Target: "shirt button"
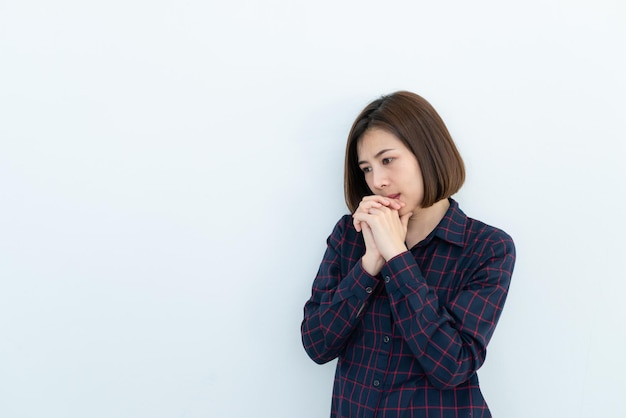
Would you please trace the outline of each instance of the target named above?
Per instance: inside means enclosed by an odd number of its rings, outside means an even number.
[[[380,385],[380,381],[376,379],[376,380],[373,381],[373,385],[376,387],[379,387]]]
[[[390,278],[389,276],[385,276],[384,279],[385,283],[389,283],[390,282]]]
[[[368,287],[365,289],[366,293],[371,294],[373,290],[372,287]]]
[[[384,336],[383,341],[385,342],[383,343],[388,343],[390,340],[389,336]]]

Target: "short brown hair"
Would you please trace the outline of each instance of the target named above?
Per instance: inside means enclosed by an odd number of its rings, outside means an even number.
[[[358,142],[365,132],[372,127],[382,129],[398,137],[416,157],[422,172],[424,184],[424,198],[421,207],[429,207],[442,199],[450,197],[460,189],[465,179],[465,170],[463,161],[444,122],[429,102],[417,94],[405,91],[399,91],[392,94],[383,96],[367,105],[354,122],[347,139],[344,174],[344,192],[347,205],[351,212],[355,211],[364,196],[373,194],[367,185],[363,173],[358,164],[357,147]]]

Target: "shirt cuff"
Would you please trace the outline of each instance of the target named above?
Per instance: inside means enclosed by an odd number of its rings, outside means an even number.
[[[411,252],[407,250],[389,260],[383,267],[381,271],[382,278],[388,292],[389,293],[397,291],[406,286],[414,288],[420,284],[424,284],[424,278]]]
[[[340,299],[347,299],[353,295],[361,300],[365,300],[375,291],[376,287],[380,282],[377,278],[369,274],[363,269],[361,260],[354,265],[354,266],[350,273],[341,281],[337,292]]]

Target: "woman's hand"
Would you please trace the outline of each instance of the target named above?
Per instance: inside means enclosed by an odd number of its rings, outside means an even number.
[[[366,252],[362,259],[362,265],[365,271],[372,275],[377,275],[386,261],[398,254],[407,250],[405,242],[408,220],[412,213],[400,217],[398,212],[405,204],[399,200],[386,198],[382,196],[373,195],[364,197],[353,215],[353,221],[356,230],[363,233],[366,248]]]

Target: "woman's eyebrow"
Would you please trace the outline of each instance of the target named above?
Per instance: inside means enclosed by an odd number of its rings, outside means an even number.
[[[378,158],[380,156],[386,152],[394,150],[395,149],[383,149],[374,155],[374,159]],[[368,162],[365,160],[360,160],[362,161],[358,161],[358,165],[360,165]]]

